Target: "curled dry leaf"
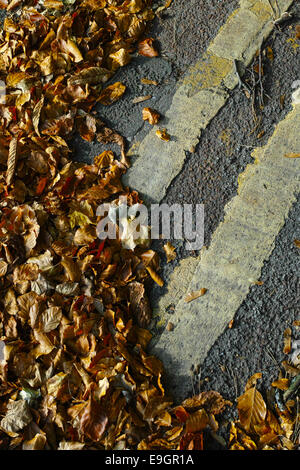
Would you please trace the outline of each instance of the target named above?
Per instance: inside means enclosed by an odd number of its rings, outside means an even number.
[[[92,440],[96,442],[100,440],[104,432],[108,422],[108,418],[99,402],[90,397],[89,401],[87,405],[84,410],[80,419],[80,429],[83,434]]]
[[[69,441],[61,441],[59,444],[57,451],[58,450],[64,450],[62,451],[70,450],[74,451],[75,450],[81,450],[83,449],[85,445],[84,443]]]
[[[164,285],[164,282],[160,277],[154,270],[154,269],[149,266],[146,267],[146,268],[150,275],[153,280],[161,287]]]
[[[6,276],[5,275],[7,271],[8,263],[6,261],[2,260],[0,260],[0,277]]]
[[[148,121],[151,125],[153,125],[157,124],[160,119],[160,114],[156,111],[149,107],[147,107],[143,109],[142,113],[143,119],[144,121]]]
[[[147,85],[152,85],[157,86],[158,84],[159,83],[155,80],[148,79],[146,78],[142,78],[141,81],[142,84]]]
[[[198,408],[204,408],[207,412],[209,414],[217,415],[223,412],[226,406],[230,406],[233,404],[229,401],[224,399],[219,392],[211,390],[209,391],[202,392],[198,395],[194,395],[194,396],[183,401],[182,406],[188,410],[192,410]]]
[[[12,401],[7,405],[7,409],[6,413],[4,417],[1,421],[1,427],[6,431],[12,433],[16,433],[21,430],[26,426],[32,421],[32,417],[29,406],[25,400],[18,400],[16,401]]]
[[[283,350],[284,354],[289,354],[291,351],[291,332],[292,334],[291,328],[287,328],[284,332],[284,346]]]
[[[24,441],[22,446],[22,450],[43,450],[47,441],[46,435],[37,433],[32,439]]]
[[[174,246],[169,242],[167,242],[163,247],[164,250],[166,254],[167,260],[168,263],[176,259],[176,251]]]
[[[169,134],[168,134],[166,129],[158,129],[156,132],[156,134],[160,139],[164,141],[169,142],[171,138]]]
[[[149,301],[146,294],[144,285],[142,283],[136,282],[132,282],[128,285],[129,293],[129,299],[132,309],[137,321],[138,325],[142,327],[145,327],[149,325],[151,318],[151,309]]]
[[[210,422],[209,417],[206,412],[203,408],[191,414],[187,420],[185,424],[186,429],[186,433],[193,433],[204,430],[205,428],[209,423]]]
[[[154,47],[153,42],[154,44],[154,39],[152,38],[147,38],[138,43],[138,53],[143,56],[148,57],[156,57],[159,55],[157,51]]]
[[[34,129],[38,136],[40,137],[39,128],[39,124],[41,112],[44,104],[44,98],[43,94],[40,100],[39,100],[33,109],[33,112],[32,121]]]
[[[15,171],[16,166],[17,152],[17,147],[18,141],[17,136],[13,136],[10,142],[9,147],[8,158],[7,162],[6,183],[8,185],[10,185],[13,179]]]
[[[282,378],[275,381],[273,381],[271,385],[274,387],[279,388],[281,390],[287,390],[289,386],[289,380],[285,378]]]
[[[126,88],[126,86],[120,82],[117,82],[107,87],[101,92],[97,101],[106,106],[107,106],[115,102],[121,98],[125,92]]]
[[[143,96],[137,97],[132,100],[133,103],[136,104],[141,102],[146,101],[152,98],[152,95],[147,95]]]
[[[169,8],[169,7],[171,4],[173,0],[166,0],[165,4],[161,6],[156,9],[156,13],[159,13],[167,8]]]

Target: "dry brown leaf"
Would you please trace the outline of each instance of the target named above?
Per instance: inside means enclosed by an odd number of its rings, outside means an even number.
[[[245,391],[246,391],[254,386],[256,386],[258,379],[259,381],[262,377],[262,373],[256,373],[252,375],[248,380],[245,387]]]
[[[203,408],[190,415],[185,424],[186,433],[193,433],[198,432],[204,430],[206,426],[210,423],[209,417],[204,409]]]
[[[64,6],[63,2],[58,0],[44,0],[44,4],[45,8],[60,9],[62,9]]]
[[[79,267],[78,268],[77,263],[72,260],[72,258],[64,256],[62,259],[61,263],[64,268],[65,268],[66,274],[69,280],[73,282],[77,282],[80,280],[81,274]]]
[[[103,105],[107,106],[113,103],[114,103],[122,97],[125,92],[126,88],[126,86],[120,82],[115,82],[114,84],[110,85],[103,90],[100,94],[97,100],[99,102]]]
[[[164,285],[164,282],[156,272],[149,266],[146,267],[146,268],[150,275],[153,280],[161,287]]]
[[[83,434],[93,441],[99,441],[101,438],[106,428],[108,422],[108,418],[103,409],[100,403],[90,397],[90,398],[82,414],[80,421],[80,429]]]
[[[7,271],[8,265],[8,263],[6,261],[2,260],[0,260],[0,277],[6,276],[5,275]]]
[[[152,98],[152,95],[147,95],[143,96],[137,97],[132,100],[133,103],[135,104],[148,100]]]
[[[152,38],[146,38],[146,39],[138,43],[138,53],[143,56],[148,57],[156,57],[159,55],[157,51],[154,47],[153,42],[154,44],[154,39]]]
[[[291,351],[291,334],[292,332],[290,328],[287,328],[284,332],[284,346],[283,350],[284,354],[289,354]]]
[[[156,9],[156,13],[159,13],[167,8],[169,8],[169,7],[171,4],[173,0],[166,0],[166,1],[164,5],[159,7]]]
[[[171,137],[170,136],[167,132],[166,129],[159,129],[156,131],[156,135],[162,140],[167,142],[170,141]]]
[[[26,426],[32,421],[32,415],[29,408],[28,403],[24,400],[15,400],[17,401],[12,401],[7,405],[7,409],[6,413],[4,417],[1,421],[1,426],[5,431],[15,433],[21,430]]]
[[[229,449],[232,450],[257,450],[257,446],[253,439],[247,435],[244,431],[233,422],[231,422],[230,432],[229,445]]]
[[[289,379],[285,378],[282,378],[275,381],[273,381],[271,385],[274,387],[279,388],[281,390],[287,390],[289,387]]]
[[[124,48],[120,48],[119,50],[115,52],[110,54],[109,56],[113,61],[116,64],[121,67],[127,65],[131,60],[131,56],[129,52],[129,51]]]
[[[273,62],[274,58],[274,54],[273,50],[269,45],[267,48],[267,56],[270,61]]]
[[[128,285],[129,293],[129,298],[133,313],[136,318],[138,325],[142,327],[142,328],[148,326],[150,322],[151,318],[151,309],[149,301],[146,295],[145,288],[143,284],[138,282],[132,282]]]
[[[24,441],[22,446],[22,450],[43,450],[47,441],[46,435],[44,434],[37,433],[32,439]]]
[[[194,396],[183,401],[182,406],[188,410],[191,410],[197,408],[204,408],[208,414],[218,415],[216,414],[222,413],[226,406],[230,406],[233,404],[229,401],[224,399],[219,392],[211,390],[209,391],[202,392],[198,395],[194,395]]]
[[[71,76],[68,80],[68,85],[85,85],[87,84],[92,85],[96,85],[108,81],[112,74],[112,72],[108,70],[101,67],[89,67],[83,69],[76,74]]]
[[[167,260],[167,264],[175,259],[176,259],[177,254],[176,253],[175,247],[169,242],[167,242],[163,247],[164,250],[166,254]]]

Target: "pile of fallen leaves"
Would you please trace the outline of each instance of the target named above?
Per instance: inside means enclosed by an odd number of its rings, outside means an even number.
[[[150,0],[46,0],[42,2],[13,0],[0,5],[12,14],[6,17],[0,37],[0,78],[6,87],[6,97],[0,104],[0,370],[0,449],[141,449],[203,449],[203,436],[207,429],[218,431],[217,417],[229,403],[218,392],[207,391],[186,400],[179,406],[174,406],[162,385],[163,367],[160,361],[146,352],[151,335],[147,328],[152,316],[145,285],[152,278],[160,283],[158,255],[143,242],[131,250],[125,249],[120,240],[100,240],[97,236],[97,207],[104,202],[115,203],[125,195],[129,206],[140,202],[138,194],[122,185],[121,178],[127,168],[124,139],[99,119],[93,108],[97,102],[107,106],[121,97],[126,88],[119,82],[104,86],[118,68],[127,64],[135,50],[148,57],[156,57],[152,38],[142,39],[148,23],[154,16]],[[77,163],[71,160],[70,140],[76,132],[85,140],[120,144],[120,160],[109,150],[95,156],[93,164]],[[251,383],[246,393],[254,412],[248,419],[246,399],[240,401],[241,425],[246,431],[262,434],[262,420],[252,421],[258,415],[275,432],[273,415],[261,410],[262,404]],[[230,448],[248,447],[236,424],[232,431]],[[269,446],[277,442],[275,438],[264,442]]]

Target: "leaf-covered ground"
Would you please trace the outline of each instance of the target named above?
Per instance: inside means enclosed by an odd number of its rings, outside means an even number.
[[[100,240],[97,236],[97,207],[104,202],[116,206],[121,196],[126,196],[129,206],[141,202],[138,193],[122,186],[121,178],[129,166],[123,137],[106,125],[92,109],[98,103],[107,106],[119,99],[126,90],[121,82],[105,85],[119,68],[128,64],[134,51],[150,59],[158,55],[153,38],[147,36],[147,25],[161,9],[154,11],[151,0],[46,0],[42,2],[14,0],[0,4],[8,12],[0,38],[0,77],[7,93],[0,105],[0,329],[3,358],[0,368],[0,448],[5,449],[205,449],[207,435],[213,435],[218,442],[218,417],[227,406],[236,406],[212,390],[186,399],[180,406],[174,405],[163,385],[163,365],[158,359],[146,353],[151,336],[147,328],[152,315],[146,287],[151,280],[160,283],[158,256],[145,241],[126,250],[120,240]],[[231,424],[230,442],[223,442],[225,449],[293,449],[299,446],[299,412],[298,407],[299,361],[294,353],[285,365],[286,374],[275,382],[269,397],[263,397],[256,386],[260,373],[249,379],[245,392],[238,400],[239,421]],[[119,157],[109,150],[95,156],[91,165],[73,162],[70,141],[76,133],[89,142],[116,143],[120,146]],[[140,118],[155,124],[159,122],[159,113],[146,107]],[[290,332],[286,332],[286,354],[292,351]],[[161,129],[157,136],[168,141],[167,130]],[[166,246],[169,256],[173,256],[172,246]],[[162,8],[170,6],[170,0]]]

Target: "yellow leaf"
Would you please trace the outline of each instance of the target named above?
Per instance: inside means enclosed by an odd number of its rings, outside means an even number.
[[[159,276],[151,267],[147,266],[146,268],[149,273],[151,277],[158,285],[162,287],[164,284],[163,280],[159,277]]]
[[[97,100],[97,101],[106,106],[111,104],[117,101],[124,93],[126,89],[126,86],[120,82],[113,83],[115,84],[110,85],[103,90]]]
[[[65,270],[69,281],[70,280],[73,282],[77,282],[80,280],[81,274],[76,262],[73,261],[71,257],[63,257],[61,263]]]
[[[8,266],[8,263],[6,261],[2,260],[0,260],[0,277],[2,277],[6,274]]]
[[[44,103],[44,99],[43,95],[39,101],[38,101],[33,110],[32,121],[34,129],[38,136],[40,136],[39,130],[38,125],[39,127],[40,116]]]
[[[186,422],[186,433],[193,433],[201,431],[210,423],[209,417],[203,407],[201,409],[190,415]]]
[[[170,136],[167,132],[166,129],[159,129],[156,131],[156,135],[162,140],[167,142],[170,141]]]
[[[30,440],[24,441],[22,446],[22,450],[43,450],[47,440],[46,436],[43,434],[38,433]]]

